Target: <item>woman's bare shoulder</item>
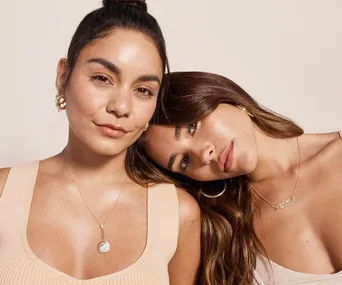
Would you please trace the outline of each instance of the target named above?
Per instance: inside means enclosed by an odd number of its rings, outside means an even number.
[[[6,183],[7,179],[10,169],[11,168],[0,168],[0,198],[1,196],[3,191]]]
[[[338,133],[334,132],[335,133],[322,134],[321,137],[323,142],[318,150],[316,154],[313,158],[313,162],[320,168],[322,172],[330,175],[335,175],[336,173],[340,177],[342,173],[342,139]]]
[[[200,207],[199,206],[195,198],[186,191],[180,188],[176,188],[179,202],[180,221],[185,223],[189,222],[193,223],[194,222],[199,222],[201,215]]]
[[[329,147],[330,159],[330,163],[328,164],[331,168],[335,168],[336,174],[338,174],[339,177],[341,177],[342,171],[342,140],[340,136],[338,135],[336,139],[334,141]]]

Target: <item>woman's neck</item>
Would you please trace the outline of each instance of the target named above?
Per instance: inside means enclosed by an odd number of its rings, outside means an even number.
[[[299,138],[290,138],[279,139],[268,136],[263,133],[257,129],[255,129],[255,133],[258,155],[258,161],[257,165],[255,169],[249,176],[251,182],[259,182],[267,180],[272,180],[281,177],[284,173],[288,173],[289,171],[297,169],[299,162],[299,157],[300,145]],[[297,139],[298,139],[299,147],[297,144]]]
[[[124,151],[116,155],[112,156],[99,154],[94,151],[73,137],[69,137],[68,143],[61,155],[63,162],[70,171],[79,179],[81,179],[85,184],[87,180],[91,183],[101,182],[105,184],[112,184],[121,183],[123,179],[127,174],[125,167],[126,153],[128,151]]]

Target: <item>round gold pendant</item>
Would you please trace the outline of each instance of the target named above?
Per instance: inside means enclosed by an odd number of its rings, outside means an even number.
[[[111,246],[109,242],[109,241],[104,240],[99,243],[97,248],[98,250],[101,254],[105,254],[109,252],[111,248]]]

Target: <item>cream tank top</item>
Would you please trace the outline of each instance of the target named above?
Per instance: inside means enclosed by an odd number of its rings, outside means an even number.
[[[146,245],[142,254],[133,264],[122,270],[111,274],[86,280],[76,279],[46,264],[34,254],[27,242],[26,230],[34,187],[38,171],[39,162],[35,162],[26,165],[12,168],[8,176],[7,181],[0,200],[0,285],[107,285],[169,285],[168,264],[175,252],[177,245],[179,220],[178,211],[178,200],[175,185],[163,184],[148,189],[148,224]]]
[[[342,271],[332,274],[310,274],[298,272],[283,267],[271,261],[269,262],[265,257],[259,256],[257,263],[256,269],[254,271],[254,285],[297,285],[301,284],[314,285],[337,285],[342,284]],[[342,130],[338,132],[342,141]]]

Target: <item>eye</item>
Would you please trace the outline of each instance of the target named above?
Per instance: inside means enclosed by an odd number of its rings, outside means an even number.
[[[103,75],[97,75],[90,78],[94,79],[93,80],[97,81],[102,84],[106,84],[110,83],[109,79],[107,79],[109,78]]]
[[[140,87],[142,88],[138,88],[136,89],[141,95],[151,97],[153,96],[153,92],[150,90],[146,88]]]
[[[197,123],[193,123],[189,125],[188,129],[188,133],[192,136],[194,136],[195,133],[198,128],[198,123],[196,122]]]
[[[184,155],[184,156],[180,163],[180,169],[183,171],[185,171],[188,166],[189,162],[189,155]]]

